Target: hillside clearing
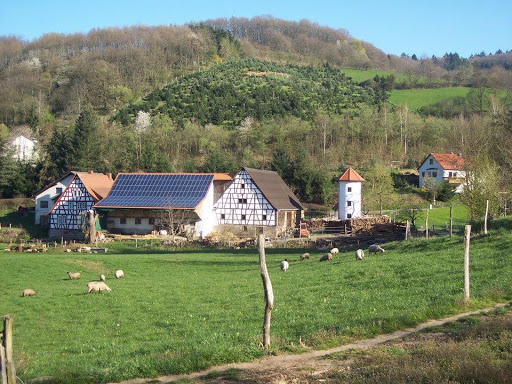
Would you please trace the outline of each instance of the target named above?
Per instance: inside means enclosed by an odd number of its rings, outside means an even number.
[[[393,90],[389,99],[389,102],[393,105],[407,105],[412,110],[417,110],[421,107],[436,103],[442,100],[458,97],[466,97],[470,89],[467,87],[444,87],[446,88],[416,89]]]

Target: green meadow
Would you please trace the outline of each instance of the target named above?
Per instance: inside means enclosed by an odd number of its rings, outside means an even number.
[[[463,302],[463,239],[459,236],[383,244],[386,253],[368,256],[362,261],[356,261],[352,249],[334,256],[334,261],[319,263],[320,253],[311,250],[311,260],[300,261],[301,249],[267,249],[267,263],[275,297],[271,328],[271,349],[265,353],[260,346],[265,302],[256,249],[228,250],[170,250],[156,244],[110,243],[107,254],[66,253],[56,248],[45,254],[0,252],[0,315],[11,314],[14,318],[14,351],[17,374],[24,381],[44,376],[43,383],[91,383],[198,371],[217,364],[252,360],[265,354],[299,353],[307,349],[321,349],[413,326],[424,321],[487,306],[512,299],[512,224],[510,220],[496,220],[489,236],[475,234],[471,242],[471,302]],[[112,292],[85,294],[87,282],[98,279],[100,273],[105,273]],[[39,293],[33,297],[20,297],[24,288],[32,288]],[[290,267],[287,273],[279,271],[279,261],[289,259]],[[81,272],[82,280],[69,280],[66,271]],[[115,269],[124,269],[125,278],[117,280],[112,277]]]
[[[417,110],[421,107],[436,103],[442,100],[458,97],[465,97],[471,88],[466,87],[447,87],[443,88],[415,89],[393,90],[389,99],[389,102],[393,105],[407,105],[412,110]]]

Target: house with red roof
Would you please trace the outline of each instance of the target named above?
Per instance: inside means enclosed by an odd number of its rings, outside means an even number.
[[[38,194],[40,206],[42,201],[55,200],[53,205],[47,214],[47,220],[49,227],[49,238],[55,238],[74,239],[81,240],[85,238],[82,228],[83,223],[85,219],[83,213],[93,208],[93,205],[105,197],[109,192],[114,182],[111,174],[95,173],[91,171],[87,172],[71,172],[49,187]],[[65,184],[69,179],[69,183],[60,194],[58,193]],[[39,201],[36,198],[36,207]]]
[[[422,163],[418,169],[419,173],[419,187],[423,187],[425,184],[425,179],[430,178],[439,183],[446,181],[455,186],[453,187],[460,186],[464,182],[466,174],[464,168],[464,160],[461,154],[447,153],[430,153]]]

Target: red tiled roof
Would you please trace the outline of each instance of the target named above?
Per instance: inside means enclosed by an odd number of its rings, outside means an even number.
[[[429,153],[445,170],[464,170],[464,161],[463,157],[456,154],[450,153],[452,154],[444,153]]]
[[[97,173],[81,172],[76,172],[76,174],[80,179],[88,191],[95,200],[98,201],[104,198],[109,192],[114,182],[110,174]]]
[[[342,175],[338,180],[339,181],[348,181],[363,182],[364,180],[353,168],[349,167]]]

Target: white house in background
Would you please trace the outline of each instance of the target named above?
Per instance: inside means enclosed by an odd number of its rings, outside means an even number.
[[[299,200],[281,178],[277,172],[247,168],[242,168],[235,177],[215,206],[218,226],[228,226],[242,230],[247,230],[258,227],[273,236],[278,236],[296,228],[303,216],[304,209]]]
[[[51,184],[36,192],[33,197],[35,200],[35,224],[40,225],[48,225],[48,214],[58,198],[70,183],[76,172],[70,172]]]
[[[35,161],[38,157],[36,145],[38,140],[28,138],[23,135],[18,135],[11,141],[10,148],[12,148],[14,152],[12,156],[19,161]]]
[[[192,235],[198,237],[202,237],[213,231],[216,221],[214,210],[214,203],[219,199],[231,177],[224,173],[121,173],[117,177],[108,195],[94,206],[97,212],[106,218],[106,226],[109,232],[124,234],[149,234],[153,231],[163,229],[172,229],[175,233]]]
[[[362,215],[362,183],[364,180],[354,169],[349,167],[341,176],[338,180],[339,185],[338,204],[338,219],[343,220],[361,217]]]
[[[422,163],[418,169],[419,173],[419,187],[424,187],[426,178],[431,178],[438,183],[445,181],[447,181],[455,186],[461,186],[464,182],[466,175],[464,168],[464,160],[461,154],[447,153],[430,153]]]

